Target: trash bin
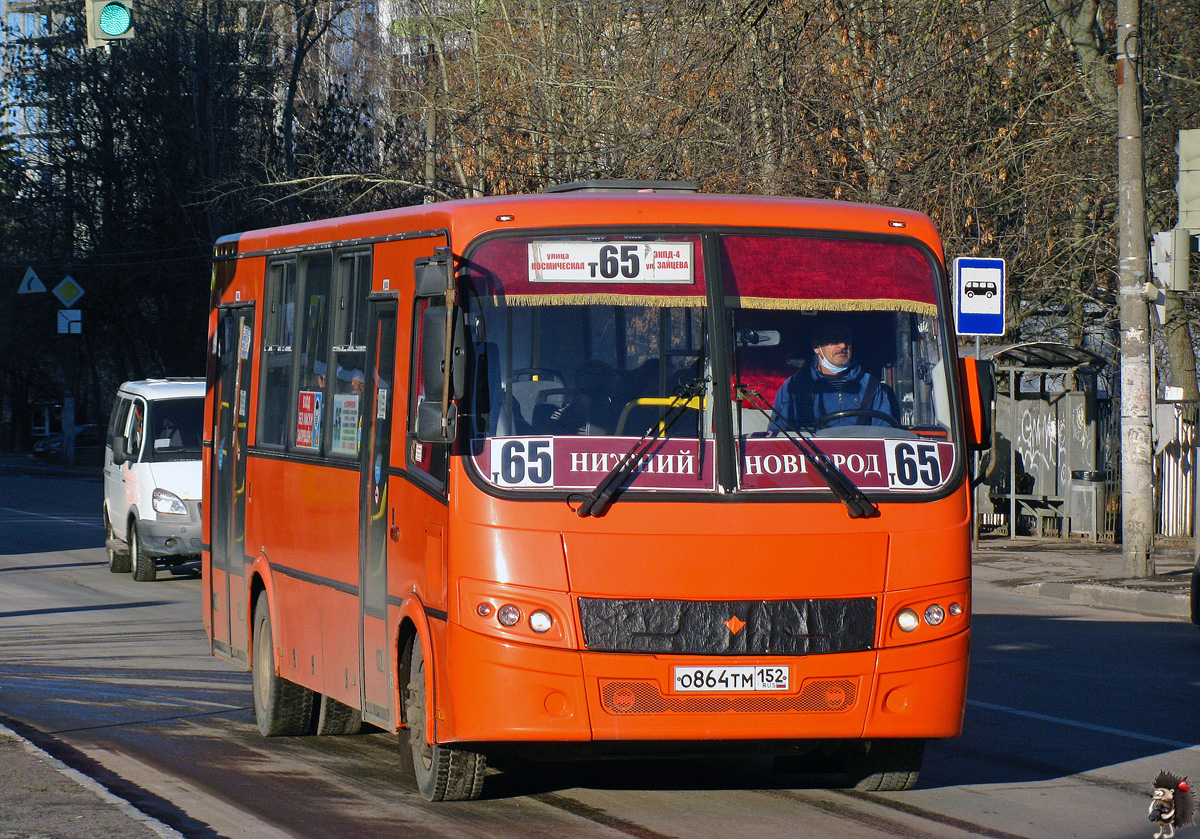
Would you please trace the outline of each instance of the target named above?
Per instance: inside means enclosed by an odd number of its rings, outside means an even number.
[[[1104,495],[1106,475],[1103,470],[1077,470],[1071,472],[1071,478],[1069,483],[1068,514],[1070,521],[1070,534],[1075,535],[1086,535],[1094,541],[1098,540],[1102,528],[1105,505]]]

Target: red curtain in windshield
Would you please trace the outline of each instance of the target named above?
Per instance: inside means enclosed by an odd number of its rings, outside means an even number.
[[[902,243],[758,235],[732,235],[722,237],[724,274],[731,305],[753,308],[862,311],[875,310],[910,311],[933,314],[937,303],[932,265],[923,252]]]

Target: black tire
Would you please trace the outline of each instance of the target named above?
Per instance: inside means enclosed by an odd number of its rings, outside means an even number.
[[[856,789],[866,791],[901,791],[910,789],[917,783],[922,765],[925,740],[882,739],[849,744],[847,759],[847,776]]]
[[[115,539],[111,524],[106,512],[105,516],[106,534],[106,545],[108,556],[108,568],[113,573],[129,573],[131,569],[131,556],[128,552],[122,553],[114,549]]]
[[[411,771],[419,791],[426,800],[433,801],[473,800],[481,796],[486,768],[486,757],[482,754],[430,743],[426,728],[427,697],[425,675],[425,664],[420,638],[414,634],[407,642],[402,660],[406,683],[403,698],[404,718],[408,726],[400,732],[402,761]]]
[[[134,582],[152,582],[156,580],[157,572],[157,563],[156,558],[147,554],[136,524],[131,522],[129,526],[128,541]]]
[[[299,736],[311,733],[313,728],[315,696],[314,692],[280,676],[275,671],[274,648],[269,609],[266,593],[259,593],[254,609],[252,647],[252,682],[253,708],[258,729],[265,736]]]
[[[317,717],[315,733],[322,736],[337,736],[352,735],[360,733],[363,727],[362,716],[360,711],[326,695],[320,695],[318,701]]]

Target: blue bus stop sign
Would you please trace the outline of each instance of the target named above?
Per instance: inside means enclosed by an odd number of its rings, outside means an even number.
[[[958,335],[1001,336],[1005,333],[1005,263],[1003,259],[958,257],[953,261],[954,281],[953,289],[957,331]]]

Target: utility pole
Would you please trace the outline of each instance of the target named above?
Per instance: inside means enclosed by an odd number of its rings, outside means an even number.
[[[1149,306],[1142,290],[1148,279],[1148,250],[1145,222],[1142,119],[1139,74],[1140,52],[1140,0],[1117,0],[1117,58],[1116,62],[1118,181],[1119,290],[1121,430],[1121,499],[1124,563],[1126,576],[1141,578],[1154,575],[1153,540],[1155,527],[1151,429],[1152,389],[1150,355],[1151,350]]]

